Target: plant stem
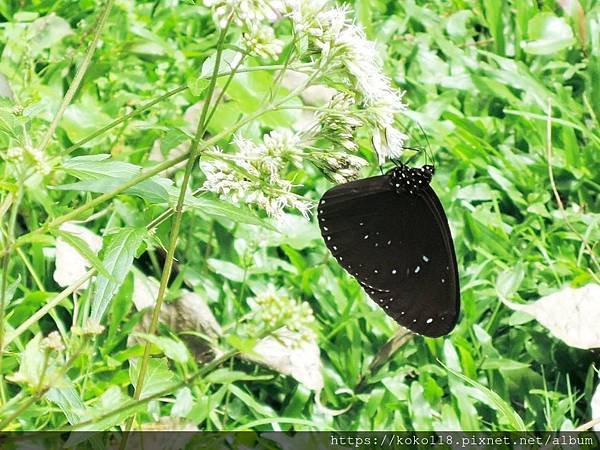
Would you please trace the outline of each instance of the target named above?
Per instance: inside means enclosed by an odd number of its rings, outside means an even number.
[[[570,221],[567,215],[555,182],[552,167],[552,129],[551,100],[548,100],[548,106],[546,126],[546,140],[547,154],[548,174],[552,190],[562,216],[564,220],[573,233],[580,239],[588,252],[593,263],[598,271],[600,271],[600,264],[596,258],[595,255],[586,238],[577,231]],[[592,271],[589,272],[596,282],[600,283],[600,278]]]
[[[168,395],[185,386],[189,386],[195,379],[204,375],[210,372],[224,362],[231,358],[235,357],[239,352],[238,350],[232,350],[215,359],[199,370],[195,373],[187,377],[183,381],[174,384],[161,391],[138,400],[132,400],[119,407],[100,416],[87,421],[72,425],[60,431],[75,431],[82,428],[102,421],[116,414],[124,412],[133,409],[138,406]]]
[[[140,106],[132,111],[116,119],[105,126],[95,131],[73,144],[64,151],[65,154],[69,154],[78,148],[124,122],[148,110],[157,104],[188,89],[188,85],[181,85]],[[240,68],[236,69],[237,73],[251,72],[268,70],[270,71],[281,70],[284,65],[271,65],[267,66],[259,66]],[[220,77],[231,75],[232,70],[220,71],[218,75]],[[293,68],[304,68],[312,64],[301,64]],[[200,78],[204,78],[202,75]]]
[[[81,277],[72,284],[48,301],[44,306],[34,313],[26,320],[18,326],[12,334],[8,335],[4,343],[4,346],[8,346],[11,342],[31,326],[42,318],[47,313],[62,301],[78,289],[96,273],[96,269],[90,269],[86,274]]]
[[[142,173],[131,180],[119,186],[109,193],[104,194],[66,215],[62,216],[47,224],[17,239],[14,245],[20,245],[28,241],[31,237],[42,233],[52,227],[56,227],[87,210],[117,195],[132,186],[183,161],[189,157],[189,151],[184,154],[156,166],[150,170]],[[90,269],[86,274],[51,299],[44,307],[37,311],[17,328],[6,340],[5,345],[7,345],[59,303],[74,292],[89,279],[96,274],[96,269]],[[243,126],[270,111],[274,111],[304,90],[310,80],[304,83],[283,99],[274,104],[265,105],[236,124],[200,144],[199,151],[214,145],[222,139],[230,135]],[[168,209],[147,225],[147,229],[151,230],[162,223],[174,213],[173,209]],[[7,246],[0,254],[5,254],[10,251],[11,246]]]
[[[37,389],[35,393],[29,396],[27,399],[14,413],[0,421],[0,430],[2,430],[16,418],[20,416],[30,406],[44,396],[68,371],[84,348],[85,344],[82,345],[69,359],[61,368],[56,375],[48,383],[46,387],[41,386],[41,389]],[[2,411],[0,409],[0,417],[3,417]]]
[[[95,131],[73,144],[64,151],[64,154],[68,154],[108,131],[133,117],[134,117],[146,111],[155,105],[179,93],[184,91],[188,88],[186,84],[173,89],[146,103],[126,114],[118,118],[101,128]]]
[[[5,310],[7,298],[9,264],[10,260],[10,252],[5,252],[0,263],[2,272],[0,276],[0,405],[6,404],[6,397],[3,372],[4,338],[5,322]],[[19,187],[17,193],[11,206],[11,212],[8,223],[8,227],[6,237],[7,248],[11,246],[13,241],[17,216],[20,204],[23,194],[23,183],[18,182]]]
[[[155,304],[153,311],[150,325],[147,331],[149,335],[154,335],[158,323],[159,315],[170,278],[181,225],[183,216],[183,207],[189,182],[195,162],[200,152],[200,142],[206,130],[207,124],[206,118],[214,92],[218,76],[224,43],[231,18],[221,32],[218,44],[214,69],[201,114],[198,121],[196,133],[190,148],[183,181],[181,185],[178,199],[175,209],[175,215],[171,229],[168,249]],[[147,370],[151,346],[148,340],[145,345],[134,393],[134,401],[140,399]],[[129,420],[125,429],[125,433],[129,432],[132,428],[135,417],[135,413]],[[121,446],[123,450],[126,446],[127,438],[126,434]]]
[[[90,64],[98,43],[100,36],[113,5],[114,0],[107,0],[106,4],[101,12],[97,22],[95,31],[91,42],[80,66],[77,70],[76,74],[66,93],[60,106],[51,124],[43,138],[39,146],[39,150],[43,152],[52,138],[65,111],[71,102]]]

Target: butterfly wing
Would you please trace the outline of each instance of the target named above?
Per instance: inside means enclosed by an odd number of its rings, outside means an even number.
[[[336,186],[325,193],[318,207],[318,219],[322,234],[328,248],[344,269],[357,279],[371,298],[389,315],[400,324],[419,334],[435,337],[450,333],[458,319],[460,299],[456,259],[449,227],[443,208],[432,188],[427,185],[414,194],[393,190],[388,175],[383,175]]]

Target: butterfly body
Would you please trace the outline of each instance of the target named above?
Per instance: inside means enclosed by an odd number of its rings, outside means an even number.
[[[318,221],[326,245],[342,267],[358,280],[369,296],[389,315],[400,324],[419,334],[435,337],[449,333],[457,322],[460,305],[459,279],[453,243],[445,212],[437,196],[429,184],[434,172],[433,166],[411,167],[402,164],[383,175],[335,186],[324,194],[318,208]]]

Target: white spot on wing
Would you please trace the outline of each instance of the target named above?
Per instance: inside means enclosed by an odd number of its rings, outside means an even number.
[[[423,255],[422,257],[423,261],[428,262],[429,260],[429,258],[427,256]]]
[[[433,322],[433,318],[428,318],[430,319],[427,319],[426,323],[429,324],[431,324]]]
[[[414,273],[418,273],[420,270],[420,266],[417,266],[414,271]]]

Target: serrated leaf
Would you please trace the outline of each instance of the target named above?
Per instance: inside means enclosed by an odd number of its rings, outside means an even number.
[[[103,253],[103,264],[112,276],[113,282],[100,274],[96,279],[94,293],[91,303],[91,313],[90,317],[95,323],[100,323],[105,312],[110,302],[123,282],[131,267],[137,249],[141,243],[146,233],[146,229],[130,228],[124,228],[113,234],[106,237]]]
[[[165,386],[168,386],[175,382],[175,375],[172,371],[168,369],[168,363],[166,358],[151,358],[148,362],[148,366],[140,398],[144,398],[160,392],[165,389]],[[139,372],[140,361],[136,359],[137,360],[130,360],[129,378],[132,385],[136,388]]]

